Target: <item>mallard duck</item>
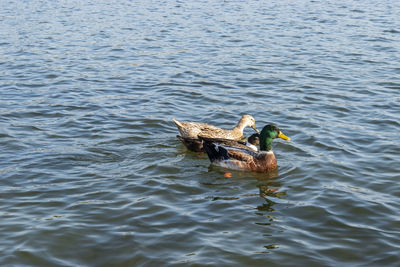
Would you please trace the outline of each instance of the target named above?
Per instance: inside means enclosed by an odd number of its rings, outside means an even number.
[[[173,120],[177,127],[181,135],[182,136],[177,136],[188,149],[197,152],[203,151],[203,147],[202,142],[198,138],[200,135],[207,138],[220,138],[232,140],[239,140],[243,135],[243,131],[245,127],[252,127],[257,133],[258,131],[256,127],[254,118],[250,115],[243,115],[237,125],[231,130],[222,129],[212,125],[200,122],[180,122],[173,118]]]
[[[274,170],[277,166],[277,161],[272,149],[272,141],[276,138],[281,138],[285,140],[290,140],[290,138],[283,134],[277,126],[273,124],[269,124],[264,127],[260,134],[260,152],[255,152],[251,149],[247,147],[242,147],[235,145],[231,145],[221,142],[216,139],[204,138],[200,137],[203,141],[203,146],[211,162],[211,163],[233,169],[238,169],[257,172],[266,172]]]

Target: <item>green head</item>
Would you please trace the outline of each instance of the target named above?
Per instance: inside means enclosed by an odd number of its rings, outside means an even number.
[[[265,126],[262,130],[260,134],[260,150],[265,151],[273,150],[272,149],[272,140],[276,138],[281,138],[285,140],[290,140],[290,138],[283,134],[277,126],[273,124],[270,124]]]

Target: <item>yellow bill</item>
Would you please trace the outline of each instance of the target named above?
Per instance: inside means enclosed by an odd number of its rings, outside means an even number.
[[[289,140],[291,139],[285,135],[280,131],[279,132],[278,137],[282,139],[290,141]]]

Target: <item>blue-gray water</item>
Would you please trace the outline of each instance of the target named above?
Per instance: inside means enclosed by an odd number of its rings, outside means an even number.
[[[398,266],[400,259],[400,30],[400,1],[215,1],[0,1],[0,265],[5,266],[204,266]],[[170,119],[204,121],[226,128],[234,127],[241,114],[253,114],[259,129],[269,122],[275,122],[292,141],[275,141],[274,150],[278,160],[278,170],[268,175],[234,171],[231,178],[225,177],[225,169],[211,166],[205,155],[188,152],[176,138],[177,130]]]

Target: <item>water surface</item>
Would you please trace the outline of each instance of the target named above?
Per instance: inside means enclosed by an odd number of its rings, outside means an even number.
[[[399,174],[400,170],[400,26],[398,1],[262,1],[1,1],[0,6],[0,233],[0,265],[61,266],[186,266],[190,265],[233,266],[396,266],[400,260]],[[232,178],[225,177],[226,169],[211,166],[206,155],[188,152],[176,138],[177,130],[170,119],[203,121],[227,128],[233,127],[243,113],[253,115],[259,128],[270,122],[275,122],[292,141],[275,141],[274,148],[279,168],[268,175],[231,170]]]

